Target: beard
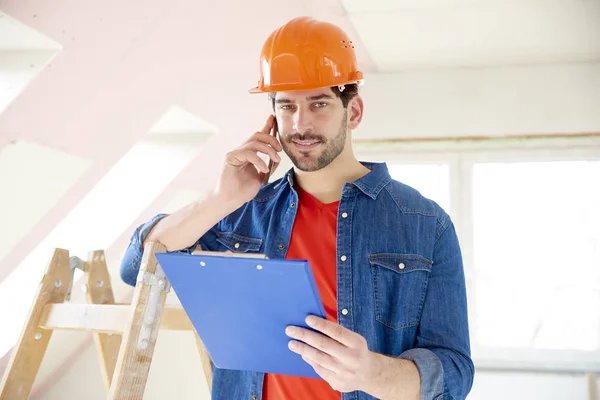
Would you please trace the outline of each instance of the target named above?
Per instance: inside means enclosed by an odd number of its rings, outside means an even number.
[[[324,136],[312,131],[306,132],[302,134],[296,133],[289,136],[281,141],[282,148],[297,169],[306,172],[312,172],[317,171],[327,166],[337,158],[343,151],[345,147],[347,132],[347,110],[345,112],[337,134],[334,138],[327,140]],[[315,155],[310,152],[301,152],[294,148],[293,140],[302,141],[310,141],[312,140],[320,142],[321,151],[319,155]]]

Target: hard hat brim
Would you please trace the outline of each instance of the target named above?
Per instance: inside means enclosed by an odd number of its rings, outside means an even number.
[[[271,86],[262,88],[257,86],[248,90],[249,94],[270,93],[280,92],[287,91],[301,91],[314,90],[339,86],[354,84],[361,86],[364,84],[364,80],[363,76],[361,72],[356,73],[358,79],[345,82],[338,82],[328,85],[301,85],[303,84],[278,85],[275,87]]]

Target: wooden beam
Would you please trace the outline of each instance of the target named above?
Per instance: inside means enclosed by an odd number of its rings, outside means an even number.
[[[122,334],[128,325],[131,315],[131,306],[126,304],[105,305],[95,304],[78,304],[59,303],[55,304],[47,304],[42,312],[39,325],[41,329],[66,330],[79,330],[107,334]],[[166,305],[163,312],[160,329],[186,331],[194,329],[183,307]]]
[[[66,297],[71,281],[71,272],[69,264],[69,254],[67,250],[56,249],[48,265],[33,301],[28,317],[19,337],[13,349],[10,360],[0,385],[0,400],[24,399],[28,398],[52,334],[51,330],[40,329],[39,324],[40,317],[46,304],[63,302]]]

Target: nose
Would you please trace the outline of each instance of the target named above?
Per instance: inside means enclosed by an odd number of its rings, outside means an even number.
[[[294,115],[294,130],[299,133],[302,134],[313,130],[313,121],[312,116],[309,110],[307,110],[302,107],[299,107]]]

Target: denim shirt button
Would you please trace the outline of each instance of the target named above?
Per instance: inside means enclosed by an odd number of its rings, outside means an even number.
[[[344,255],[340,257],[341,261],[346,261],[347,259],[348,258]]]
[[[347,218],[348,216],[349,215],[345,212],[343,213],[342,214],[342,218]]]
[[[348,311],[345,307],[343,310],[342,308],[342,313],[343,315],[347,315],[348,313]]]
[[[280,244],[279,247],[280,250],[283,250],[285,248],[284,244]]]

